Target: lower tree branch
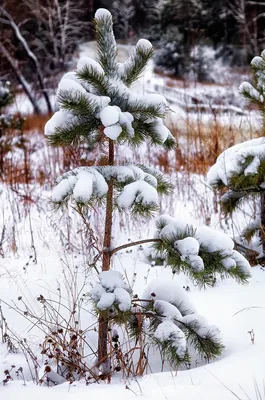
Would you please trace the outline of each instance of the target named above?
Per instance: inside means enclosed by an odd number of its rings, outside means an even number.
[[[162,240],[157,238],[152,238],[154,239],[145,239],[129,243],[125,244],[122,245],[117,247],[111,251],[111,256],[117,252],[124,249],[146,243],[161,242],[162,242]]]

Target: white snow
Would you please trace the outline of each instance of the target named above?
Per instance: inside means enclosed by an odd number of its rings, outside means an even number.
[[[109,17],[111,17],[111,13],[106,9],[102,8],[100,8],[96,11],[95,16],[95,18],[98,19]]]
[[[178,309],[182,316],[197,312],[194,306],[190,300],[188,295],[183,288],[174,281],[164,279],[160,279],[156,279],[149,283],[144,290],[143,295],[142,293],[142,298],[146,300],[155,300],[153,301],[161,300],[165,301],[173,305]],[[144,305],[148,305],[148,303],[143,302]]]
[[[252,139],[239,144],[233,146],[224,151],[217,159],[216,163],[210,169],[207,175],[207,179],[209,183],[213,185],[217,182],[221,180],[225,185],[228,185],[231,178],[234,174],[244,173],[245,175],[254,174],[256,173],[261,161],[265,158],[265,138],[260,136],[260,138]],[[249,164],[245,166],[245,161],[249,156],[253,156],[253,160],[249,162]]]
[[[121,126],[119,124],[115,124],[104,128],[104,134],[108,137],[113,140],[116,140],[119,136],[121,134],[122,130]]]
[[[87,57],[81,57],[78,62],[77,65],[77,70],[81,70],[85,67],[89,67],[95,69],[98,73],[103,74],[104,74],[104,71],[100,64],[98,62],[91,58],[86,56]]]
[[[115,298],[115,302],[118,304],[118,308],[122,311],[126,311],[130,310],[131,306],[131,301],[130,294],[124,289],[119,287],[114,289]]]
[[[103,292],[101,295],[100,299],[97,304],[97,307],[102,310],[106,310],[111,307],[112,307],[115,301],[115,294],[110,292]]]
[[[81,170],[78,174],[77,177],[77,181],[73,190],[73,197],[77,202],[84,203],[88,203],[93,193],[93,185],[95,181],[95,179],[94,175],[86,171]]]
[[[78,81],[64,77],[60,80],[58,87],[58,89],[57,93],[59,93],[61,91],[68,91],[84,93],[86,96],[87,92],[83,86]]]
[[[259,100],[260,94],[249,82],[244,82],[240,85],[239,90],[239,91],[241,94],[246,93],[250,95],[253,98],[257,100]]]
[[[73,198],[76,202],[83,203],[88,203],[92,195],[94,195],[98,198],[101,198],[105,196],[108,190],[108,185],[103,176],[98,172],[96,168],[92,167],[79,167],[69,172],[64,174],[58,179],[58,183],[53,190],[53,201],[58,202],[62,201],[65,196],[73,194]]]
[[[196,237],[199,243],[205,247],[209,252],[222,251],[223,254],[228,256],[232,254],[234,246],[234,243],[232,239],[226,234],[220,231],[218,231],[206,226],[201,226],[197,228],[196,233]]]
[[[108,271],[104,271],[99,274],[100,283],[105,289],[109,291],[113,291],[117,288],[125,288],[125,290],[128,286],[124,281],[120,272],[111,270]]]
[[[263,61],[262,57],[258,56],[256,56],[252,59],[251,64],[251,66],[257,68],[261,68]]]
[[[171,133],[168,128],[164,125],[162,119],[160,118],[156,118],[155,123],[156,121],[155,130],[156,132],[159,136],[162,143],[164,143]]]
[[[47,121],[46,125],[45,123],[44,134],[47,135],[51,135],[55,134],[56,128],[61,128],[67,125],[67,122],[72,120],[73,116],[72,114],[62,110],[59,111],[55,112],[51,119]]]
[[[186,341],[185,336],[181,329],[176,326],[173,322],[169,320],[166,320],[160,324],[159,325],[155,331],[154,336],[159,340],[165,342],[163,341],[168,341],[176,348],[176,352],[180,358],[184,358],[186,351]]]
[[[134,202],[143,204],[144,205],[158,204],[158,195],[156,189],[145,181],[140,181],[140,180],[129,184],[125,186],[120,194],[117,199],[117,203],[120,208],[127,209],[131,207]]]
[[[192,237],[187,237],[181,240],[177,240],[174,244],[174,245],[179,252],[183,255],[190,255],[188,254],[196,255],[198,254],[200,245],[199,246],[199,242],[194,238]]]
[[[148,50],[152,49],[153,46],[152,46],[151,42],[145,39],[141,39],[137,42],[136,47],[140,47],[144,49],[146,51],[150,51]]]
[[[93,300],[98,302],[103,294],[107,292],[106,291],[104,287],[100,283],[96,283],[93,287],[92,291],[91,292],[91,297]]]
[[[73,176],[69,176],[69,178],[68,179],[64,179],[55,186],[52,192],[52,200],[55,202],[61,202],[67,196],[71,194],[74,186],[76,184],[77,178]]]
[[[117,123],[119,120],[119,113],[116,107],[110,106],[106,106],[108,107],[103,108],[100,113],[100,117],[102,124],[106,127],[110,126]]]
[[[182,320],[182,316],[178,308],[166,301],[162,300],[155,300],[154,304],[154,308],[161,316],[161,318],[162,320],[166,318],[172,320],[176,319],[178,320]]]
[[[92,289],[91,294],[92,299],[97,302],[97,306],[99,309],[106,310],[116,304],[121,311],[126,311],[130,310],[131,306],[131,299],[130,295],[128,291],[128,286],[122,277],[121,272],[110,270],[99,273],[99,277],[100,283],[95,284]]]

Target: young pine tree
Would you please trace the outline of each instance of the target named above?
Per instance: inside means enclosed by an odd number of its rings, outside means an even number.
[[[117,48],[113,32],[113,24],[111,15],[106,9],[99,9],[96,13],[94,21],[97,45],[97,61],[85,56],[79,60],[76,71],[65,74],[59,85],[57,99],[60,108],[46,124],[45,132],[51,145],[58,146],[77,146],[84,141],[91,150],[104,145],[108,154],[107,164],[81,167],[65,173],[58,180],[52,194],[52,200],[59,205],[63,205],[70,201],[78,207],[90,207],[94,209],[100,205],[105,211],[104,237],[100,247],[101,271],[98,284],[93,288],[92,295],[98,314],[98,363],[101,364],[108,360],[108,329],[114,320],[118,323],[126,323],[137,336],[135,321],[135,310],[144,307],[142,311],[148,314],[152,328],[149,333],[155,345],[159,346],[167,357],[176,364],[187,361],[186,338],[190,338],[199,352],[210,357],[220,354],[222,346],[215,332],[206,329],[202,319],[186,316],[195,312],[183,309],[181,296],[173,296],[171,300],[166,296],[167,287],[149,288],[146,293],[148,307],[139,302],[134,306],[138,299],[131,298],[129,289],[119,274],[111,269],[111,258],[118,251],[130,246],[148,242],[156,245],[149,253],[149,260],[158,257],[171,267],[174,273],[184,271],[200,285],[214,285],[218,276],[231,276],[244,283],[249,276],[248,262],[233,249],[233,242],[227,235],[216,233],[208,228],[199,229],[164,215],[157,220],[157,231],[154,237],[113,248],[112,243],[114,211],[124,212],[128,210],[133,215],[148,218],[158,209],[158,194],[170,195],[172,185],[158,170],[144,165],[119,164],[114,150],[121,144],[134,147],[147,141],[152,145],[159,145],[166,149],[170,149],[175,146],[175,141],[168,129],[164,125],[162,120],[167,110],[166,100],[160,95],[141,95],[131,92],[130,85],[140,76],[153,52],[152,45],[146,40],[140,40],[129,58],[123,63],[117,63]],[[159,290],[156,300],[161,302],[153,302],[153,290]]]
[[[253,199],[259,203],[259,217],[246,226],[242,233],[243,238],[250,240],[257,232],[261,241],[263,256],[265,253],[265,157],[265,139],[264,135],[265,129],[265,50],[259,56],[254,57],[251,63],[251,67],[253,71],[254,81],[253,85],[248,82],[243,82],[240,86],[239,90],[242,95],[259,109],[263,123],[262,130],[263,136],[238,144],[227,149],[219,156],[215,165],[208,171],[208,180],[212,186],[225,191],[221,198],[221,204],[223,209],[226,213],[230,214],[248,200]]]

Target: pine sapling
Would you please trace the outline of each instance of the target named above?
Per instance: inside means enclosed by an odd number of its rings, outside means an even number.
[[[157,221],[157,231],[153,237],[125,244],[114,248],[111,240],[113,233],[113,221],[115,209],[121,212],[129,211],[132,215],[150,218],[158,211],[158,194],[169,195],[172,191],[172,186],[158,169],[144,165],[134,165],[118,162],[115,151],[120,144],[135,147],[147,142],[153,145],[159,145],[168,150],[175,147],[175,139],[163,123],[163,119],[168,109],[165,99],[159,95],[142,95],[134,93],[129,86],[138,79],[153,54],[153,48],[149,41],[140,39],[130,57],[123,63],[117,62],[117,47],[113,32],[113,24],[111,14],[106,9],[99,9],[96,13],[94,21],[97,45],[97,61],[87,57],[82,57],[77,64],[77,69],[64,75],[59,84],[57,99],[60,108],[45,125],[45,133],[51,146],[77,146],[84,141],[92,151],[100,146],[106,149],[108,156],[104,162],[89,166],[78,167],[60,176],[52,193],[52,201],[59,206],[63,206],[70,202],[77,209],[103,207],[105,216],[103,240],[100,247],[101,269],[98,282],[94,287],[91,294],[98,314],[98,365],[108,366],[109,357],[108,342],[108,331],[113,324],[125,324],[135,338],[139,333],[139,327],[146,329],[146,325],[139,323],[141,316],[152,316],[149,335],[153,341],[175,365],[187,361],[187,338],[191,337],[198,351],[210,357],[220,354],[222,346],[214,331],[209,328],[203,329],[203,318],[185,318],[185,312],[179,311],[180,303],[171,304],[170,299],[162,299],[174,312],[165,317],[163,307],[151,299],[144,299],[147,305],[143,308],[140,300],[132,297],[131,290],[119,272],[111,270],[111,260],[114,254],[125,248],[148,243],[156,246],[150,248],[149,260],[158,258],[171,267],[174,273],[183,271],[201,285],[212,285],[216,283],[218,276],[229,276],[235,278],[240,282],[245,282],[249,276],[249,266],[246,260],[233,250],[233,241],[226,235],[197,228],[167,216],[160,217]]]

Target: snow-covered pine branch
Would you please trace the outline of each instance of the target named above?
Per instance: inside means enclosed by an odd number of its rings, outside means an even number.
[[[171,280],[155,279],[148,284],[142,295],[143,301],[140,303],[144,310],[152,311],[153,315],[150,314],[144,328],[149,334],[149,340],[153,341],[157,345],[165,358],[175,367],[190,361],[190,351],[192,347],[199,357],[206,357],[208,360],[214,358],[220,354],[223,348],[220,336],[220,332],[217,327],[209,324],[205,318],[197,313],[194,305],[191,301],[187,292],[175,282]]]
[[[157,260],[160,264],[162,260],[167,265],[171,267],[174,273],[184,272],[199,285],[204,286],[208,285],[212,286],[217,283],[217,277],[231,277],[245,284],[250,276],[250,266],[247,260],[238,252],[234,248],[234,241],[226,234],[210,228],[206,226],[201,226],[197,227],[182,220],[173,218],[166,215],[162,215],[156,220],[157,231],[154,237],[162,240],[145,249],[145,255],[151,262]]]
[[[148,215],[153,211],[157,210],[158,206],[158,193],[163,194],[169,194],[171,189],[171,185],[160,172],[144,166],[125,165],[127,166],[108,166],[80,167],[68,172],[64,174],[57,180],[57,184],[53,190],[52,197],[53,202],[59,204],[65,204],[70,198],[79,205],[87,205],[94,204],[106,197],[108,190],[108,182],[112,179],[116,190],[115,199],[117,207],[121,210],[131,209],[132,212]]]

